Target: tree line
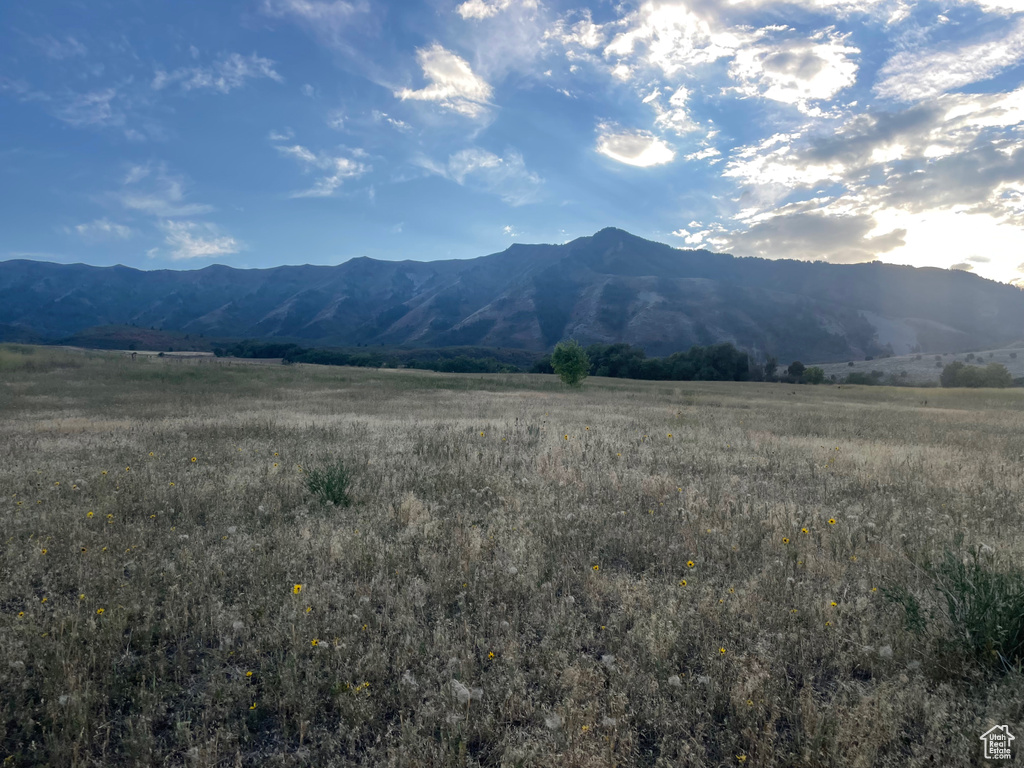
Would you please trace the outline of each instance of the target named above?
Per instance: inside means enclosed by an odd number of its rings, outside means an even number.
[[[705,381],[743,381],[758,377],[752,368],[748,354],[739,350],[730,343],[722,343],[710,346],[695,346],[684,352],[678,352],[663,358],[648,358],[644,350],[625,343],[591,345],[584,348],[570,340],[557,345],[556,351],[540,358],[530,371],[534,373],[556,373],[553,363],[560,350],[572,349],[575,360],[582,360],[581,353],[586,359],[586,375],[652,380]]]
[[[664,357],[647,357],[643,349],[627,343],[580,345],[573,340],[559,342],[553,352],[538,359],[528,371],[532,373],[559,373],[566,382],[577,384],[588,376],[670,381],[761,381],[808,384],[837,383],[867,385],[904,385],[904,381],[894,375],[886,378],[882,371],[852,372],[844,378],[826,377],[823,369],[796,361],[782,369],[775,357],[769,356],[764,363],[754,363],[749,355],[728,342],[707,346],[698,346]],[[301,363],[364,367],[411,368],[453,373],[520,373],[523,368],[490,356],[432,354],[428,351],[353,351],[304,347],[295,343],[255,340],[247,340],[214,349],[216,355],[249,358],[281,358],[285,364]],[[1004,387],[1024,385],[1024,380],[1014,380],[1004,365],[993,363],[983,368],[954,361],[943,369],[939,379],[942,387]]]

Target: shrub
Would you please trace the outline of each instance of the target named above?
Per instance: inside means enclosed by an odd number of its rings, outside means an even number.
[[[337,506],[348,506],[351,502],[348,492],[351,481],[351,476],[343,461],[339,458],[322,457],[307,462],[305,470],[307,490],[324,503],[331,503]]]
[[[787,370],[789,375],[795,378],[800,378],[804,374],[806,367],[801,361],[794,361],[789,366]]]
[[[575,387],[579,386],[588,374],[590,366],[589,358],[577,341],[571,339],[559,343],[555,348],[551,357],[552,368],[565,384]]]
[[[904,628],[916,635],[922,635],[927,625],[925,613],[918,599],[901,584],[890,584],[882,588],[882,594],[888,602],[901,606],[903,610]]]
[[[1024,572],[1016,568],[999,571],[986,564],[979,548],[972,550],[967,559],[960,558],[948,551],[940,564],[931,569],[936,588],[944,598],[948,617],[953,627],[953,636],[956,642],[964,646],[984,662],[1008,669],[1012,665],[1019,666],[1024,660]]]
[[[804,371],[803,376],[804,381],[810,384],[820,384],[824,382],[825,378],[824,370],[819,367],[809,367]]]
[[[861,372],[854,372],[849,374],[843,382],[847,384],[870,385],[880,385],[883,374],[879,371],[872,371],[870,374]]]
[[[554,370],[551,364],[551,355],[549,354],[542,357],[536,361],[530,371],[532,373],[549,374],[553,374]]]
[[[1009,372],[1003,365],[996,363],[991,363],[984,368],[966,365],[959,361],[955,361],[944,368],[940,376],[940,382],[943,387],[987,387],[1004,388],[1012,385],[1013,381]]]

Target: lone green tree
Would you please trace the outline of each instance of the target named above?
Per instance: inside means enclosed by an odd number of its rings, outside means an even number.
[[[800,361],[793,361],[788,367],[787,371],[789,375],[797,379],[801,379],[807,367]]]
[[[584,378],[588,375],[590,367],[590,361],[585,351],[574,338],[557,344],[551,356],[551,365],[554,371],[565,384],[574,387],[580,386]]]
[[[825,374],[823,369],[819,367],[813,366],[805,369],[803,375],[803,379],[806,383],[815,385],[823,383],[825,380]]]

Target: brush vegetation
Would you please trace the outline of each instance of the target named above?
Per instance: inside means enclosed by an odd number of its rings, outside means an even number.
[[[0,760],[16,766],[958,766],[980,761],[980,735],[994,725],[1023,721],[1020,459],[1024,452],[1024,391],[827,388],[728,382],[678,383],[593,379],[576,391],[545,375],[469,375],[309,366],[263,366],[4,349],[0,350],[0,554]]]

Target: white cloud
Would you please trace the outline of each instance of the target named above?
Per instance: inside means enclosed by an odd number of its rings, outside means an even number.
[[[585,50],[592,50],[602,47],[606,42],[606,36],[603,25],[593,23],[590,9],[584,9],[578,12],[583,18],[569,26],[567,18],[559,18],[551,28],[544,33],[544,39],[556,39],[568,48],[581,48]]]
[[[153,90],[160,90],[172,84],[178,84],[182,90],[207,89],[225,93],[244,85],[247,79],[266,77],[278,82],[283,82],[283,78],[274,68],[274,61],[253,54],[247,57],[235,53],[224,57],[209,67],[193,67],[181,68],[169,73],[158,69],[151,84]]]
[[[331,111],[327,116],[326,122],[329,127],[334,130],[340,131],[344,129],[345,121],[345,115],[343,111],[339,109]]]
[[[759,217],[746,229],[725,233],[714,238],[715,244],[741,256],[758,256],[768,258],[790,258],[804,260],[825,260],[835,263],[854,263],[872,261],[880,254],[892,251],[905,244],[906,230],[896,227],[880,230],[879,224],[871,214],[852,212],[845,206],[826,200],[811,200],[781,207],[767,216]]]
[[[606,122],[598,125],[598,135],[596,151],[618,162],[638,167],[649,167],[671,162],[675,157],[675,152],[668,144],[648,131],[622,129]]]
[[[518,206],[538,201],[543,181],[539,175],[527,169],[522,155],[514,150],[508,151],[504,157],[480,148],[468,148],[451,155],[443,166],[421,157],[419,164],[428,170],[463,185],[496,195],[509,205]]]
[[[685,86],[679,86],[669,98],[667,107],[662,105],[660,99],[660,91],[655,91],[642,101],[652,105],[657,114],[655,121],[656,125],[664,130],[670,130],[681,136],[700,128],[691,117],[687,107],[689,92]]]
[[[235,238],[219,234],[215,226],[211,224],[198,222],[165,220],[160,225],[166,234],[165,243],[172,248],[171,259],[180,260],[199,258],[207,258],[237,253],[243,248]]]
[[[717,148],[711,147],[707,147],[703,149],[689,154],[684,157],[685,160],[690,161],[697,161],[719,156],[721,153]]]
[[[429,85],[419,90],[404,89],[395,92],[395,97],[405,100],[431,101],[446,109],[471,117],[481,117],[492,96],[491,86],[474,73],[466,61],[437,43],[430,47],[417,50],[417,58]]]
[[[1006,14],[1024,12],[1024,0],[976,0],[977,4],[986,11]]]
[[[520,236],[520,234],[513,225],[507,225],[501,230],[504,234],[512,238]]]
[[[840,91],[854,84],[856,79],[857,65],[852,57],[860,53],[859,49],[846,44],[844,36],[832,34],[809,40],[791,40],[746,46],[736,51],[729,73],[738,83],[738,91],[748,96],[759,96],[777,101],[796,105],[805,111],[809,111],[807,101],[830,99]]]
[[[307,83],[302,86],[300,90],[304,96],[311,97],[315,96],[315,90],[312,85]]]
[[[114,101],[119,98],[116,88],[107,88],[89,93],[73,95],[65,104],[56,110],[55,115],[61,120],[75,127],[88,127],[95,126],[106,127],[123,125],[125,121],[125,114],[114,107]]]
[[[828,11],[838,16],[843,17],[854,14],[875,14],[880,13],[886,17],[904,12],[905,0],[849,0],[730,0],[729,5],[750,8],[755,7],[800,6],[809,10],[822,11]]]
[[[127,239],[133,236],[134,232],[130,227],[112,222],[105,218],[77,225],[72,230],[87,240]]]
[[[943,50],[908,50],[895,55],[884,65],[879,74],[883,79],[875,85],[874,90],[881,97],[906,102],[917,101],[987,79],[1016,64],[1024,57],[1024,18],[986,40]]]
[[[412,126],[401,120],[390,116],[386,113],[377,110],[373,110],[372,115],[374,122],[388,125],[400,131],[405,132],[412,130]]]
[[[164,218],[172,218],[205,214],[213,210],[213,206],[185,202],[184,181],[181,177],[170,174],[164,165],[147,164],[134,166],[130,168],[123,182],[125,188],[117,197],[125,208]]]
[[[46,35],[41,38],[31,38],[32,42],[48,57],[57,60],[83,56],[87,55],[87,48],[75,38],[69,35],[60,40],[50,35]]]
[[[274,17],[289,17],[294,19],[327,45],[338,50],[351,53],[353,49],[349,38],[356,34],[354,24],[357,18],[364,15],[369,11],[370,5],[366,0],[351,2],[344,0],[264,0],[262,8],[267,15]]]
[[[304,172],[318,171],[323,172],[311,188],[290,194],[292,198],[316,197],[330,197],[348,179],[356,178],[368,172],[370,167],[349,157],[324,153],[315,153],[302,145],[279,146],[275,148],[283,155],[296,159],[303,167]]]
[[[713,232],[710,230],[691,232],[684,228],[680,228],[670,233],[670,235],[684,240],[685,244],[692,246],[699,246],[704,244],[706,239]]]
[[[513,6],[532,9],[537,7],[537,0],[468,0],[456,7],[456,12],[465,19],[483,20],[494,16],[501,12],[506,10]]]
[[[680,71],[728,57],[751,39],[751,35],[745,28],[727,29],[714,29],[709,22],[683,4],[656,2],[647,2],[637,11],[624,18],[621,23],[629,28],[615,36],[603,51],[606,58],[617,58],[623,67],[624,61],[638,59],[648,66],[660,69],[665,75],[673,75]]]
[[[290,128],[286,128],[281,131],[271,130],[268,135],[268,139],[273,142],[284,141],[290,141],[294,136],[294,131]]]

